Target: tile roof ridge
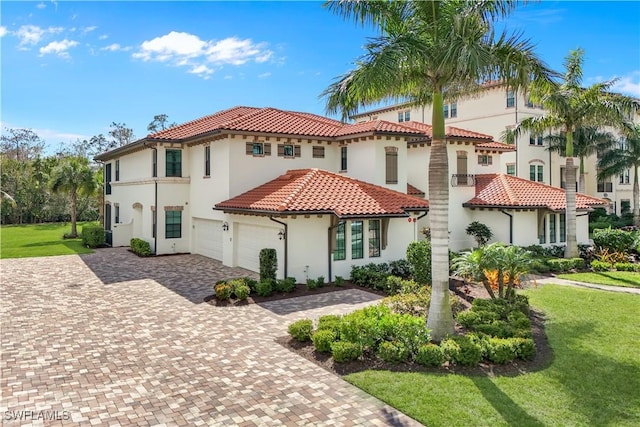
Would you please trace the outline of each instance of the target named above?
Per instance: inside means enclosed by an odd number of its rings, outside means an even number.
[[[174,130],[184,128],[192,125],[195,123],[201,122],[207,119],[213,118],[231,112],[235,110],[244,109],[260,109],[257,107],[252,107],[246,106],[239,105],[232,107],[207,115],[188,121],[154,133],[147,134],[146,138],[154,139],[163,137],[158,135],[165,133],[170,130]],[[241,115],[238,117],[242,117],[245,115]]]
[[[455,131],[472,133],[478,135],[480,135],[475,137],[475,138],[482,139],[488,139],[491,140],[486,142],[490,142],[494,140],[493,136],[475,131],[467,129],[457,127],[453,126],[446,126],[445,129],[445,133],[446,135],[455,133]]]
[[[337,120],[326,117],[314,114],[315,113],[309,113],[287,110],[278,110],[283,112],[295,115],[298,117],[309,120],[313,120],[314,122],[327,125],[341,127],[345,125]],[[336,123],[330,123],[329,121],[332,121]]]
[[[502,174],[497,174],[497,175],[500,180],[500,182],[508,196],[510,202],[515,205],[520,203],[520,200],[516,197],[515,193],[511,187],[509,182],[509,178],[507,177],[511,177],[510,175]]]
[[[288,170],[283,176],[292,174],[295,172],[302,173],[301,177],[297,178],[296,177],[296,181],[301,180],[287,197],[278,205],[277,210],[280,211],[286,211],[289,205],[295,201],[298,195],[308,187],[312,179],[318,175],[320,171],[318,168],[309,168],[307,169],[300,169]]]
[[[255,110],[249,113],[234,118],[230,120],[220,124],[219,128],[224,128],[225,126],[229,126],[237,124],[243,120],[256,116],[264,112],[271,110],[278,110],[272,107],[263,107],[259,108],[255,107],[254,106]]]

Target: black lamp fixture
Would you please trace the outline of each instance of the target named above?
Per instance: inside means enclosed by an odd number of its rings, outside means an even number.
[[[229,226],[227,222],[224,222],[222,226],[223,231],[227,231],[229,230]]]
[[[284,240],[285,238],[285,231],[281,229],[278,233],[279,240]]]

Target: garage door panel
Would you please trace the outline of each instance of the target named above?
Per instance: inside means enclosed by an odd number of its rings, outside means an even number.
[[[264,248],[278,248],[277,228],[246,224],[239,224],[237,238],[237,262],[238,266],[257,272],[259,271],[259,252]]]
[[[194,253],[200,254],[217,260],[222,260],[222,221],[199,219],[195,218],[193,222],[195,235],[194,236],[195,243],[194,248]]]

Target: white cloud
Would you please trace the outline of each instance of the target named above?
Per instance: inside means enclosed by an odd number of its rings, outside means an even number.
[[[121,45],[117,43],[113,43],[102,48],[99,50],[105,51],[109,51],[113,52],[118,51],[127,51],[131,50],[131,46],[121,46]]]
[[[99,36],[99,40],[106,40],[109,36],[105,34]]]
[[[36,8],[41,9],[42,9],[46,8],[46,4],[42,3],[38,3],[36,6]]]
[[[79,42],[65,39],[61,41],[56,41],[52,42],[45,46],[40,48],[40,56],[47,54],[55,54],[59,56],[59,57],[68,58],[69,56],[68,50],[73,47],[77,46]]]
[[[142,43],[138,51],[133,54],[133,58],[149,61],[165,62],[175,66],[186,66],[191,67],[189,72],[207,78],[214,71],[205,64],[218,66],[227,65],[241,65],[251,61],[260,63],[269,60],[274,53],[268,49],[264,43],[255,43],[250,39],[242,39],[231,37],[217,41],[205,41],[192,34],[173,31],[167,34]]]
[[[2,26],[0,26],[0,37],[2,37],[7,34],[7,30],[6,27]]]
[[[261,74],[260,75],[259,73],[258,78],[263,79],[270,77],[273,74],[270,72],[266,72]]]
[[[19,47],[23,47],[27,45],[34,45],[40,42],[46,31],[37,26],[31,25],[22,25],[14,34],[20,39]]]
[[[619,77],[618,81],[614,84],[613,89],[616,91],[629,95],[640,98],[640,70],[632,72],[625,76]]]
[[[96,26],[89,26],[82,28],[82,33],[85,34],[86,34],[95,30],[99,27]]]

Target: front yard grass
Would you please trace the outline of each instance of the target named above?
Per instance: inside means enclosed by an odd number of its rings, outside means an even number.
[[[549,285],[527,291],[532,306],[545,313],[547,334],[554,353],[552,364],[541,371],[513,377],[470,376],[447,374],[417,373],[402,373],[386,371],[368,371],[352,374],[346,377],[348,381],[428,426],[508,425],[527,426],[565,425],[608,425],[625,426],[640,425],[640,355],[637,350],[640,334],[637,315],[640,311],[640,296]]]
[[[640,273],[636,272],[622,271],[610,271],[608,272],[593,272],[571,273],[557,275],[557,277],[564,279],[587,283],[615,286],[625,287],[640,288]]]
[[[70,232],[70,223],[53,223],[51,224],[19,225],[4,225],[0,227],[0,258],[12,258],[35,257],[92,253],[92,250],[83,246],[81,239],[63,239],[63,235]],[[80,232],[84,223],[78,223],[78,231]]]

